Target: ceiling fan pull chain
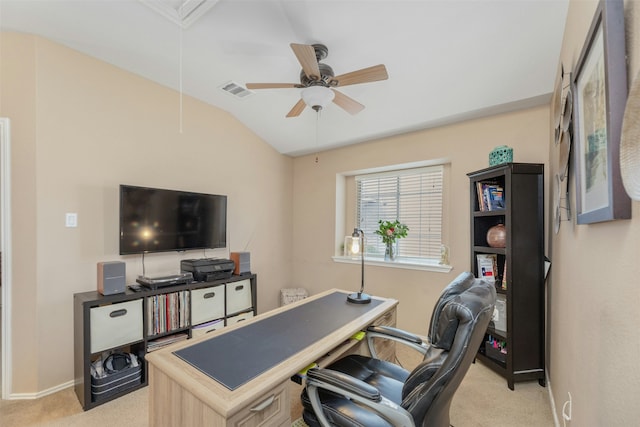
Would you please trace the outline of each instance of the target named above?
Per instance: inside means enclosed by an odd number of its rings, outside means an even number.
[[[183,132],[183,28],[180,24],[179,29],[179,93],[179,133],[182,134]],[[184,4],[181,4],[178,10],[178,14],[181,21],[183,18],[183,8]]]
[[[180,26],[179,33],[179,133],[182,134],[183,132],[183,30]]]
[[[319,148],[318,139],[319,130],[318,132],[319,125],[319,123],[320,115],[322,110],[318,110],[316,113],[316,149],[315,162],[316,164],[319,163],[318,146]]]

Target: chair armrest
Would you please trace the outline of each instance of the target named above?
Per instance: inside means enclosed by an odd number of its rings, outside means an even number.
[[[378,389],[358,379],[334,370],[318,368],[307,371],[306,384],[306,390],[316,417],[323,427],[332,427],[323,412],[318,390],[323,389],[345,396],[353,401],[372,409],[394,425],[401,426],[415,427],[413,418],[408,411],[381,395]]]
[[[328,369],[312,369],[307,372],[307,379],[316,380],[324,385],[330,385],[357,395],[363,398],[378,402],[383,398],[378,390],[378,389],[358,379],[346,374],[336,371]]]
[[[379,358],[375,350],[374,342],[374,338],[389,339],[410,347],[424,355],[425,355],[429,344],[424,341],[420,336],[400,329],[388,326],[369,326],[366,331],[368,348],[373,358]]]
[[[378,334],[391,337],[394,337],[418,344],[422,344],[423,341],[421,337],[415,334],[396,328],[388,326],[378,326],[374,325],[367,328],[367,332],[377,333]]]

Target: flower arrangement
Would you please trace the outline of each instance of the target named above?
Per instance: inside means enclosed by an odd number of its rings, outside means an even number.
[[[397,220],[393,221],[379,220],[379,228],[374,232],[382,237],[382,241],[387,245],[394,243],[397,239],[402,238],[407,236],[409,229],[405,224],[401,223]]]

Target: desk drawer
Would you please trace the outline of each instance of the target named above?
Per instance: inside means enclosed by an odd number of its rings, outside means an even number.
[[[395,327],[396,325],[396,310],[394,309],[390,311],[381,316],[374,321],[373,324],[377,326],[388,326]]]
[[[240,281],[226,284],[227,315],[237,313],[252,308],[251,287],[250,279]]]
[[[191,313],[192,319],[191,324],[195,325],[225,317],[225,312],[224,306],[225,300],[225,289],[224,285],[218,285],[218,286],[196,289],[191,291]]]
[[[285,381],[250,404],[234,416],[229,419],[228,426],[233,427],[264,427],[281,425],[285,421],[290,419],[290,403],[289,382]]]
[[[90,310],[90,348],[91,353],[96,353],[108,349],[134,342],[139,341],[143,339],[143,320],[142,313],[143,299],[136,299],[136,300],[114,304],[91,308]]]

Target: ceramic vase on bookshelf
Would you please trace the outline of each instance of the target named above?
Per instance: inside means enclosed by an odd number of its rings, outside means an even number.
[[[487,242],[490,247],[499,248],[504,248],[506,244],[506,232],[504,224],[499,224],[490,228],[487,233]]]

